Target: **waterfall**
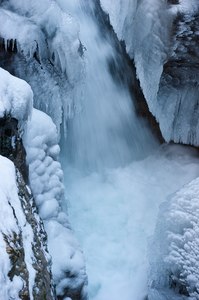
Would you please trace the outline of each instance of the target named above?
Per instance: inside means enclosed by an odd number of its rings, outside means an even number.
[[[85,76],[83,82],[80,86],[75,100],[75,104],[77,112],[74,117],[67,122],[67,143],[65,151],[66,155],[67,163],[76,168],[91,171],[109,167],[123,166],[134,160],[142,158],[152,151],[156,144],[155,140],[150,131],[142,119],[137,117],[133,101],[133,97],[130,92],[128,85],[128,78],[132,74],[128,74],[128,70],[122,69],[124,62],[121,51],[115,48],[115,43],[111,35],[112,32],[104,22],[104,28],[99,26],[99,22],[96,18],[95,12],[99,15],[99,7],[92,7],[84,4],[80,0],[73,10],[73,16],[75,15],[80,25],[80,39],[83,45],[84,52],[83,55],[85,63]]]
[[[83,249],[85,256],[89,282],[89,295],[91,300],[142,300],[147,298],[147,275],[148,271],[147,248],[149,236],[153,233],[159,206],[168,196],[199,173],[198,168],[193,168],[194,155],[188,151],[175,146],[160,146],[150,131],[146,122],[136,114],[135,101],[135,96],[129,86],[133,80],[132,74],[129,70],[128,63],[119,43],[106,17],[102,12],[98,1],[85,1],[77,0],[72,2],[61,0],[57,0],[62,10],[70,11],[79,23],[80,30],[81,50],[84,62],[84,77],[82,82],[75,86],[74,116],[66,122],[67,136],[61,139],[62,158],[65,174],[65,183],[70,220]]]

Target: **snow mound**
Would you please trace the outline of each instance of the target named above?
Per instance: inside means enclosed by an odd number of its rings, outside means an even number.
[[[172,196],[170,200],[162,205],[159,215],[158,221],[152,247],[150,251],[151,263],[151,274],[152,276],[151,287],[156,290],[164,289],[162,290],[170,289],[174,291],[173,295],[171,299],[178,299],[173,296],[179,297],[181,295],[182,299],[199,299],[199,263],[198,259],[199,255],[199,177],[186,185],[180,190]],[[156,298],[152,297],[148,299],[155,300]]]
[[[29,85],[24,81],[20,79],[13,76],[6,71],[0,68],[0,119],[6,115],[10,115],[18,120],[21,126],[24,126],[24,124],[28,119],[31,114],[32,108],[32,104],[33,94],[31,89]]]
[[[27,153],[27,160],[29,167],[29,173],[30,183],[40,215],[44,222],[44,226],[48,237],[48,245],[49,251],[52,256],[52,272],[58,295],[63,295],[68,290],[74,293],[78,291],[83,295],[86,293],[85,288],[87,280],[83,255],[71,229],[68,220],[68,216],[62,211],[61,204],[64,198],[63,173],[58,158],[60,149],[58,145],[58,136],[56,127],[49,116],[35,109],[33,111],[32,118],[28,123],[26,133],[24,137],[24,143]]]

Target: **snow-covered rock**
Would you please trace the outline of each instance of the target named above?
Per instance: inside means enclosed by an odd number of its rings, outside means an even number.
[[[32,91],[29,85],[25,81],[15,77],[10,74],[6,71],[0,68],[0,118],[9,115],[13,118],[18,120],[21,127],[23,127],[26,122],[31,114],[32,109],[33,95]]]
[[[199,263],[198,259],[199,255],[199,178],[197,178],[177,192],[166,202],[161,207],[154,237],[150,246],[150,257],[151,263],[149,300],[169,299],[190,299],[195,300],[199,299]]]
[[[57,295],[63,298],[67,296],[73,298],[75,294],[78,299],[86,299],[86,292],[87,278],[85,270],[85,265],[82,253],[72,231],[68,221],[68,216],[63,211],[61,207],[64,198],[63,173],[58,158],[59,154],[58,137],[57,130],[50,117],[34,108],[32,117],[27,126],[26,134],[24,137],[24,143],[27,154],[27,162],[29,166],[29,175],[30,183],[39,211],[40,216],[44,222],[45,229],[47,233],[49,251],[52,256],[52,267],[53,279],[56,286]]]
[[[0,141],[0,153],[6,156],[14,162],[16,168],[22,173],[20,182],[25,179],[27,182],[27,169],[25,163],[26,157],[29,170],[29,180],[40,216],[44,222],[45,229],[48,234],[48,245],[53,263],[52,267],[54,284],[56,285],[57,294],[61,297],[69,296],[73,297],[75,295],[80,299],[86,299],[86,291],[87,279],[83,255],[76,240],[69,224],[67,215],[61,210],[61,204],[64,198],[63,173],[58,158],[59,154],[58,137],[57,129],[50,118],[46,114],[32,108],[32,102],[33,94],[29,85],[24,81],[13,76],[3,69],[0,69]],[[39,259],[44,263],[44,269],[47,265],[42,258],[42,242],[41,249],[36,249],[37,255],[36,260]],[[37,272],[30,271],[33,277],[23,276],[27,281],[32,279],[32,286],[34,286],[34,280],[37,276]],[[31,193],[25,201],[31,200],[29,210],[34,206],[34,201]],[[31,224],[35,225],[35,230],[39,232],[41,225],[33,224],[34,221],[28,220]],[[25,196],[21,195],[18,200],[23,205]],[[21,138],[24,131],[23,140],[26,149],[25,153]],[[23,247],[24,240],[21,244],[21,252],[25,251]],[[50,285],[50,280],[46,274],[46,279]],[[36,215],[36,221],[40,222],[38,215]],[[2,179],[2,190],[5,182]],[[32,255],[29,250],[27,257]],[[27,187],[21,187],[22,191]],[[20,229],[17,234],[21,234]],[[10,184],[12,183],[12,179],[10,179]],[[25,194],[29,193],[28,189]],[[40,289],[42,294],[42,286]],[[11,243],[10,240],[6,243]],[[36,267],[40,270],[40,267]]]
[[[46,242],[46,235],[41,221],[38,215],[30,189],[26,185],[20,172],[16,170],[13,163],[5,157],[0,156],[0,199],[1,203],[0,218],[0,247],[1,251],[0,260],[0,299],[5,300],[15,299],[16,300],[24,299],[26,297],[29,299],[54,299],[54,295],[52,285],[50,267],[50,257],[47,251]]]

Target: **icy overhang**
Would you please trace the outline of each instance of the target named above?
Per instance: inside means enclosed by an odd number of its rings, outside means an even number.
[[[23,80],[13,76],[8,72],[1,68],[0,69],[0,119],[7,115],[18,120],[19,124],[19,129],[22,129],[31,114],[32,110],[33,102],[33,93],[30,86]]]

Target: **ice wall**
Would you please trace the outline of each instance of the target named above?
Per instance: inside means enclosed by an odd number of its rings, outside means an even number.
[[[166,141],[172,141],[195,145],[199,144],[197,115],[198,116],[197,100],[199,76],[196,66],[198,63],[198,51],[197,47],[198,31],[198,2],[194,0],[190,1],[186,0],[180,1],[159,1],[155,0],[151,1],[147,0],[141,1],[128,1],[124,3],[121,1],[109,1],[101,0],[102,7],[109,13],[111,22],[120,39],[125,41],[127,51],[135,63],[138,78],[150,110],[160,124],[160,128]]]

